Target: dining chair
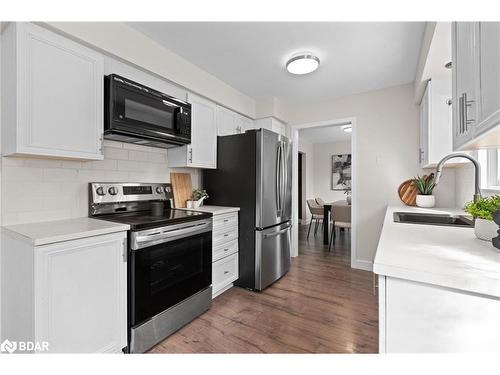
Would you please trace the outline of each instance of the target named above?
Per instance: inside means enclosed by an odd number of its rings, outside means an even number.
[[[307,202],[308,207],[311,214],[311,218],[308,229],[307,240],[309,236],[312,225],[314,221],[315,223],[314,235],[316,235],[319,224],[323,224],[323,207],[316,203],[317,202],[313,199],[309,199],[305,202]]]
[[[317,203],[318,204],[321,206],[324,206],[325,205],[325,201],[321,198],[315,198],[315,200]]]
[[[333,203],[332,206],[331,213],[332,227],[330,240],[329,245],[329,252],[334,241],[336,234],[336,228],[340,228],[349,229],[351,228],[351,205],[345,204],[337,204]]]

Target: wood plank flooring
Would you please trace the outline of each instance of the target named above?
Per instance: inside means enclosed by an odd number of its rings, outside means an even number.
[[[291,269],[287,275],[260,294],[235,287],[216,298],[210,310],[153,348],[149,353],[378,353],[378,322],[377,299],[372,293],[372,272],[350,269],[350,232],[338,234],[332,253],[322,245],[322,232],[306,240],[307,226],[303,226],[300,231],[299,256],[293,259]]]

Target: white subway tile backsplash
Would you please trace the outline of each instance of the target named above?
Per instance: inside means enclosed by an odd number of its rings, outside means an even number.
[[[130,150],[129,153],[129,160],[142,161],[146,161],[149,159],[148,156],[150,153],[153,154],[152,152],[147,152],[134,150]]]
[[[20,167],[4,166],[2,173],[2,177],[3,181],[41,181],[43,176],[43,169],[38,168],[26,167]]]
[[[167,150],[123,143],[114,141],[104,140],[104,161],[81,161],[27,158],[17,157],[2,157],[2,225],[8,225],[39,221],[60,220],[68,218],[88,216],[88,182],[170,182],[170,171],[183,172],[188,172],[192,174],[193,187],[199,185],[200,175],[198,169],[169,169],[167,162]]]
[[[78,174],[77,170],[69,169],[63,169],[47,168],[43,170],[43,181],[52,182],[62,181],[66,181],[70,182],[76,180]]]
[[[24,164],[24,165],[28,167],[47,168],[61,168],[62,165],[62,161],[58,160],[50,159],[44,159],[26,158]]]
[[[103,149],[105,160],[107,159],[122,160],[128,160],[129,158],[129,150],[124,149],[120,148],[108,147],[104,147]]]

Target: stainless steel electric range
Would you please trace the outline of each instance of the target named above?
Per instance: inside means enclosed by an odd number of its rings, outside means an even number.
[[[172,185],[164,183],[89,183],[89,217],[110,221],[129,224],[131,228],[128,234],[128,317],[129,339],[128,352],[135,353],[144,352],[210,308],[211,304],[212,252],[212,214],[174,209]]]

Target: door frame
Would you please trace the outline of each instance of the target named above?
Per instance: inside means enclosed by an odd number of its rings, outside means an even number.
[[[351,124],[352,128],[351,138],[352,178],[351,184],[352,198],[352,211],[351,218],[352,222],[351,235],[351,267],[354,268],[366,269],[357,262],[357,216],[358,206],[357,202],[358,198],[357,169],[357,129],[355,116],[345,118],[314,122],[293,124],[290,125],[293,155],[292,162],[292,169],[293,167],[292,178],[293,182],[292,187],[292,247],[291,256],[294,257],[298,256],[298,235],[299,231],[298,208],[298,150],[299,130],[313,128],[332,126],[339,126]]]

